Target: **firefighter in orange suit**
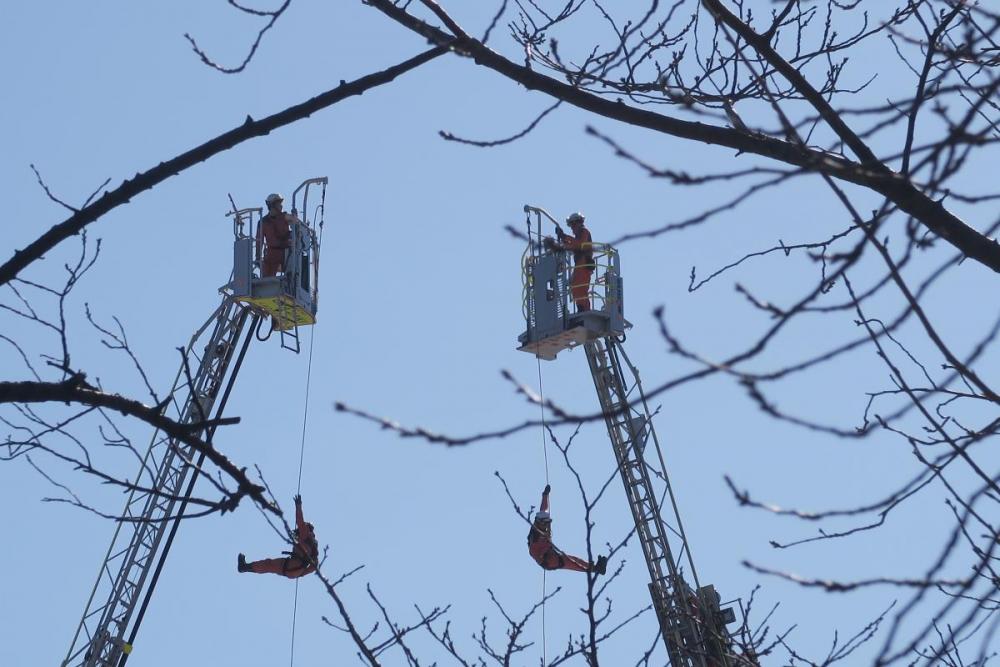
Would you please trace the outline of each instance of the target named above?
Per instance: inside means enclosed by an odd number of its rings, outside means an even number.
[[[607,559],[604,555],[599,556],[597,563],[593,564],[583,559],[566,554],[553,545],[552,540],[551,518],[549,514],[549,498],[550,486],[546,485],[542,495],[540,509],[536,514],[527,538],[529,554],[543,568],[547,570],[564,569],[585,572],[594,572],[599,575],[606,573]]]
[[[573,251],[574,266],[570,282],[572,296],[578,312],[590,311],[591,307],[589,296],[590,282],[595,269],[595,264],[592,239],[590,232],[585,226],[585,217],[579,212],[570,215],[566,221],[574,236],[564,234],[561,228],[557,227],[558,249]]]
[[[312,524],[304,521],[301,496],[295,495],[296,518],[295,541],[291,552],[285,552],[286,558],[273,558],[247,563],[244,554],[238,554],[238,572],[267,573],[276,574],[294,579],[307,575],[315,571],[318,560],[318,544]]]
[[[260,260],[262,278],[275,276],[279,271],[283,271],[286,253],[289,247],[291,230],[290,226],[294,218],[290,215],[283,212],[282,207],[283,199],[279,194],[273,193],[268,195],[265,201],[268,209],[268,214],[262,217],[258,226],[256,241],[256,255]],[[264,247],[264,254],[260,254]]]

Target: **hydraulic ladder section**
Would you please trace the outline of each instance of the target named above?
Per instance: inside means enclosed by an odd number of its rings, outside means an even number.
[[[719,606],[719,597],[712,586],[693,589],[684,581],[686,573],[698,587],[693,561],[674,498],[637,371],[629,361],[617,337],[604,337],[584,343],[584,347],[641,545],[650,574],[649,591],[672,667],[733,667],[739,664],[732,653],[725,623],[729,620]],[[670,500],[673,522],[663,521],[661,503],[667,495]],[[650,471],[666,486],[658,501]],[[671,541],[678,546],[676,556],[671,547]],[[678,567],[678,563],[687,565],[687,573]],[[655,452],[659,461],[647,460]]]
[[[84,613],[62,667],[113,667],[131,652],[129,630],[161,548],[161,542],[184,495],[183,485],[193,466],[191,448],[157,431],[152,440],[115,532]],[[185,360],[177,374],[170,398],[169,411],[180,424],[196,425],[207,420],[223,385],[240,338],[250,317],[250,310],[226,295],[221,305],[194,335],[184,352]],[[227,384],[231,386],[239,369],[238,363]],[[205,434],[204,427],[191,431],[197,435]]]

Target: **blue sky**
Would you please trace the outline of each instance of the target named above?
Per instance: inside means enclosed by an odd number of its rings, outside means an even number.
[[[329,546],[328,572],[366,566],[342,587],[361,627],[380,620],[364,589],[368,582],[402,624],[414,619],[413,606],[451,606],[452,634],[474,654],[470,636],[488,614],[495,638],[503,637],[487,588],[518,616],[538,599],[542,574],[525,552],[524,530],[493,474],[499,470],[522,506],[534,503],[545,480],[538,431],[451,450],[398,436],[331,409],[336,400],[413,425],[460,435],[507,426],[538,415],[499,375],[502,368],[534,386],[536,361],[514,349],[521,330],[519,261],[522,248],[502,227],[522,224],[525,202],[562,216],[581,209],[597,241],[648,229],[700,212],[727,189],[689,190],[647,177],[583,131],[590,123],[654,163],[697,173],[747,164],[725,150],[654,136],[562,108],[516,144],[485,151],[442,141],[437,130],[491,139],[518,131],[551,102],[456,57],[445,57],[382,87],[200,164],[99,220],[88,233],[102,239],[102,256],[71,302],[74,360],[112,391],[144,395],[128,361],[104,349],[81,316],[86,301],[99,319],[120,318],[155,388],[165,392],[177,368],[176,350],[216,307],[231,257],[228,192],[240,206],[258,206],[269,191],[289,192],[306,177],[329,175],[318,323],[305,337],[316,336],[302,495],[321,542]],[[7,248],[19,248],[65,216],[40,190],[28,165],[35,164],[56,194],[77,204],[109,177],[112,185],[236,125],[417,53],[424,44],[360,3],[297,2],[267,37],[246,73],[228,77],[202,66],[182,36],[187,31],[223,63],[241,59],[257,25],[219,3],[20,3],[7,9],[8,36],[0,44],[8,99],[0,108]],[[930,526],[948,525],[939,489],[919,497],[877,533],[780,552],[768,544],[813,535],[815,528],[738,507],[722,480],[727,473],[761,499],[810,510],[870,503],[918,470],[905,442],[887,435],[844,442],[766,419],[727,378],[717,377],[656,398],[658,428],[700,575],[727,599],[746,595],[760,582],[759,608],[781,603],[771,622],[777,631],[797,623],[792,639],[804,652],[824,653],[835,631],[852,635],[896,597],[895,591],[872,588],[849,596],[831,596],[752,574],[741,560],[812,577],[851,579],[920,574],[940,540]],[[650,387],[693,367],[666,352],[650,313],[662,304],[677,335],[707,356],[722,359],[767,325],[732,288],[738,282],[783,304],[816,277],[816,267],[802,257],[768,257],[688,294],[691,266],[702,275],[756,249],[823,238],[850,223],[817,179],[802,179],[697,228],[621,247],[627,317],[636,325],[625,346]],[[236,552],[263,558],[283,548],[256,510],[245,504],[234,514],[184,524],[135,648],[134,665],[275,664],[288,659],[293,584],[279,578],[236,575]],[[22,460],[0,465],[0,600],[0,665],[56,664],[65,655],[114,525],[68,505],[39,502],[57,491]],[[219,431],[215,443],[241,465],[259,465],[279,498],[290,503],[296,481],[307,359],[281,350],[274,340],[251,349],[228,410],[243,422]],[[822,405],[825,418],[848,427],[859,423],[868,391],[888,387],[888,372],[869,350],[822,371],[792,378],[779,394],[781,407],[799,415]],[[969,261],[929,295],[927,306],[960,350],[991,322],[998,305],[988,270]],[[300,586],[296,664],[349,664],[355,652],[343,635],[320,621],[336,611],[314,580]],[[582,350],[541,366],[546,395],[575,411],[598,408]],[[851,339],[858,333],[851,316],[807,319],[786,334],[768,364],[802,358],[818,343]],[[561,572],[547,579],[565,589],[547,608],[549,653],[579,627],[583,577]],[[583,548],[580,506],[568,472],[552,469],[557,543],[570,552]],[[596,485],[614,468],[603,424],[585,426],[574,449],[583,474]],[[634,543],[613,593],[616,613],[626,616],[649,603],[640,552]],[[617,480],[597,518],[597,544],[619,539],[631,519]],[[122,497],[50,462],[46,470],[108,512],[119,511]],[[607,647],[608,664],[631,658],[656,632],[650,617]],[[35,280],[56,280],[78,246],[70,239],[29,272]],[[31,341],[32,352],[52,351],[53,340],[5,314],[3,332]],[[535,622],[525,636],[536,644],[521,664],[536,664],[542,629]],[[2,349],[5,377],[25,372],[12,350]],[[872,315],[890,318],[897,304],[875,300]],[[939,247],[924,262],[931,267],[952,254]],[[466,7],[466,25],[483,25],[484,17]],[[129,423],[129,433],[144,443],[149,431]],[[129,460],[111,457],[108,464],[129,470]],[[976,309],[962,307],[968,294],[980,299]],[[876,205],[859,195],[862,211]]]

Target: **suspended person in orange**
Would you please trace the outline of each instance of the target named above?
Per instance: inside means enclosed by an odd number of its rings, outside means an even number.
[[[283,199],[278,193],[272,193],[267,196],[265,202],[269,212],[261,218],[258,227],[256,241],[257,256],[261,263],[261,277],[271,277],[284,270],[286,250],[289,248],[292,216],[283,212],[282,207]],[[261,252],[266,241],[266,248],[262,256]]]
[[[585,226],[585,218],[580,212],[569,215],[566,221],[574,235],[571,237],[563,233],[562,229],[557,226],[558,247],[563,250],[573,251],[574,267],[570,282],[572,296],[577,308],[577,312],[589,311],[591,307],[589,296],[590,282],[595,269],[592,237],[589,231]]]
[[[291,552],[285,552],[288,557],[267,559],[247,563],[244,554],[238,554],[238,572],[268,573],[281,575],[290,578],[298,578],[309,574],[315,571],[318,560],[318,545],[312,524],[304,521],[301,496],[295,495],[296,518],[295,543]]]
[[[583,559],[566,554],[553,545],[552,538],[551,518],[549,514],[549,500],[550,486],[546,485],[543,491],[540,508],[536,514],[527,538],[529,554],[543,568],[547,570],[565,569],[584,572],[594,572],[599,575],[606,574],[607,559],[604,555],[599,556],[597,563],[593,564]]]

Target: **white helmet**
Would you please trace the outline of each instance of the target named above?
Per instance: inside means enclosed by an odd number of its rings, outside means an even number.
[[[585,218],[583,214],[579,212],[575,212],[568,216],[566,220],[567,224],[584,224]]]
[[[283,200],[282,196],[277,193],[271,193],[265,198],[265,202],[269,207],[273,203],[278,202],[282,202]]]

